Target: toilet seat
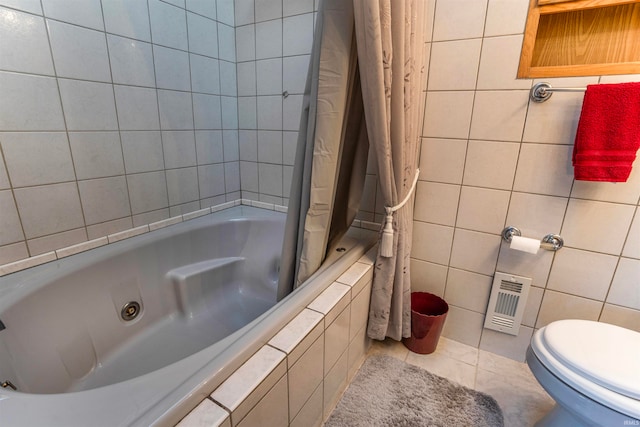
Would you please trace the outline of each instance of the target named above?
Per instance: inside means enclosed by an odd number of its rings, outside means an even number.
[[[635,418],[640,418],[640,342],[640,333],[604,323],[574,319],[554,322],[536,332],[531,343],[531,348],[536,356],[545,367],[565,383],[591,399],[617,411]]]

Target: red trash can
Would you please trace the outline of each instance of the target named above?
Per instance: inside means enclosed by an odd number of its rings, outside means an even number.
[[[433,294],[425,292],[413,292],[411,295],[411,338],[403,338],[403,342],[406,347],[413,352],[421,354],[429,354],[435,351],[448,311],[448,304],[441,298]]]

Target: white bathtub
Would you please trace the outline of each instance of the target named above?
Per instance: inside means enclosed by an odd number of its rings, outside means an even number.
[[[279,259],[285,215],[277,212],[240,206],[112,244],[64,259],[0,278],[0,351],[0,382],[10,381],[18,390],[0,389],[0,424],[4,426],[124,426],[172,425],[194,407],[372,245],[376,233],[354,230],[340,243],[347,251],[332,253],[322,269],[303,287],[277,305],[275,300]],[[123,308],[129,302],[129,314],[137,315],[131,320],[123,320]]]

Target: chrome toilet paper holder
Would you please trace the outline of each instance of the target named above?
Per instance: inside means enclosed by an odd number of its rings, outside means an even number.
[[[540,244],[540,248],[551,251],[556,251],[562,248],[564,244],[564,240],[560,235],[554,234],[546,234],[542,239]],[[522,236],[521,232],[518,228],[511,226],[506,226],[502,231],[501,235],[503,239],[507,242],[511,242],[513,236]]]

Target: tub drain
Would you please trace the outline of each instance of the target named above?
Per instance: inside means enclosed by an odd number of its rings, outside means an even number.
[[[139,303],[135,301],[132,301],[125,304],[124,305],[121,310],[121,318],[125,321],[130,321],[136,318],[141,311],[141,307]]]

